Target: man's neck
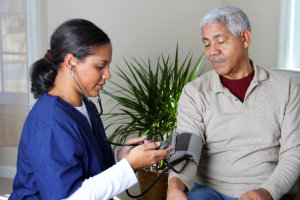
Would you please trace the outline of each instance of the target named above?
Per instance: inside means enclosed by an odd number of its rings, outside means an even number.
[[[248,76],[248,75],[252,73],[254,69],[253,70],[252,61],[249,59],[247,59],[243,62],[239,63],[240,67],[239,66],[238,71],[227,75],[221,75],[224,77],[228,79],[232,79],[236,80],[237,79],[241,79]]]

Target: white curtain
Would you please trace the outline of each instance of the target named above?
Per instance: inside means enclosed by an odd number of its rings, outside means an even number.
[[[19,140],[23,124],[29,110],[28,101],[28,88],[27,43],[27,4],[26,0],[0,0],[0,76],[0,146],[14,146],[18,145]]]

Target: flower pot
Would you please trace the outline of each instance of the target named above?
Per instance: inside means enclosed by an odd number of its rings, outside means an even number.
[[[140,200],[165,200],[166,198],[168,183],[168,173],[165,173],[158,181],[146,194],[139,198],[137,199]],[[140,188],[141,192],[144,192],[155,180],[159,175],[159,172],[149,170],[145,169],[142,169],[138,171],[138,176]]]

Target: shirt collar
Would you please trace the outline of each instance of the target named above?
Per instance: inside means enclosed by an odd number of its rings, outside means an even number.
[[[215,71],[216,70],[212,70],[211,72],[211,76],[209,81],[210,89],[215,93],[223,92],[224,88],[221,82],[220,77]],[[266,80],[268,77],[268,72],[264,69],[255,64],[252,60],[250,60],[254,68],[255,73],[252,81],[255,84],[259,84],[257,83]]]

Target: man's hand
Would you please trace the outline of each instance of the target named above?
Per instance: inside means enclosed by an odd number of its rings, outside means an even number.
[[[266,190],[262,188],[260,188],[258,189],[252,190],[242,195],[238,200],[273,200],[273,199],[269,192]]]
[[[168,188],[167,195],[167,200],[187,200],[187,197],[184,192],[185,188],[185,186],[183,182],[178,178],[176,177],[172,177],[174,178],[171,178]]]

